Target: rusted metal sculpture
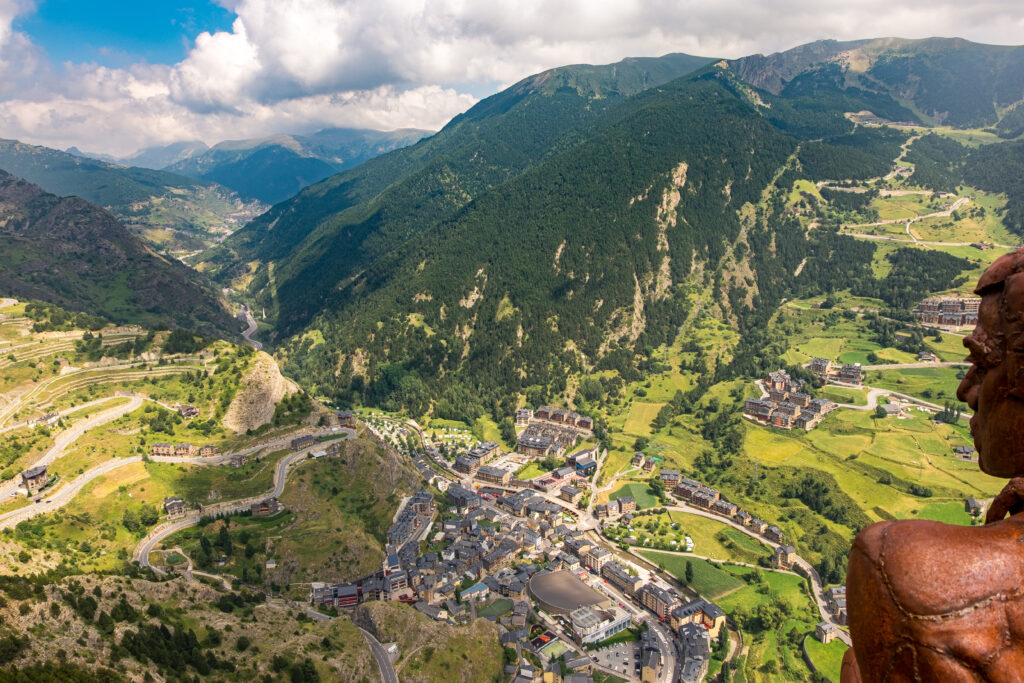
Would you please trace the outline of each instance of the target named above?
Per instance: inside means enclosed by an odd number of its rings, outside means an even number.
[[[842,683],[886,681],[1024,681],[1024,515],[1012,516],[1024,511],[1024,477],[1024,454],[1024,253],[1023,249],[999,258],[983,274],[975,291],[982,297],[977,327],[964,341],[972,365],[956,392],[974,413],[970,424],[982,471],[995,476],[1013,478],[991,504],[983,527],[961,527],[923,520],[885,521],[866,527],[853,542],[847,578],[848,615],[853,647],[844,656]]]

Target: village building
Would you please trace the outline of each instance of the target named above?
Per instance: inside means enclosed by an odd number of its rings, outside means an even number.
[[[253,503],[250,507],[251,516],[272,516],[284,510],[284,506],[280,501],[275,498],[269,498],[259,502]]]
[[[839,369],[837,377],[838,381],[849,384],[860,385],[863,380],[863,371],[860,363],[844,365]]]
[[[641,679],[642,683],[656,683],[662,664],[662,654],[660,648],[659,642],[652,629],[646,629],[641,634],[640,655],[641,653]]]
[[[619,562],[614,560],[605,562],[601,570],[601,576],[618,589],[631,596],[636,594],[643,584],[642,579],[637,575],[630,574],[628,568]]]
[[[477,478],[482,481],[503,485],[507,485],[511,478],[511,471],[488,465],[479,468],[476,474]]]
[[[839,629],[833,624],[826,622],[819,622],[815,628],[815,637],[824,644],[827,644],[839,637]]]
[[[701,683],[707,674],[710,658],[710,639],[708,631],[697,624],[688,623],[678,627],[678,641],[680,661],[680,674],[678,680],[682,683]]]
[[[589,456],[577,457],[575,465],[577,474],[584,477],[589,477],[593,475],[596,470],[597,464],[593,457]]]
[[[622,496],[614,501],[618,506],[619,514],[623,514],[623,515],[636,512],[637,506],[635,498],[631,496]]]
[[[517,452],[521,454],[533,457],[540,458],[546,457],[552,450],[553,443],[551,439],[547,437],[528,434],[522,434],[519,439],[517,445]]]
[[[196,451],[196,447],[191,444],[183,443],[185,444],[176,444],[174,447],[174,455],[178,457],[190,457],[195,455]]]
[[[768,526],[766,530],[763,532],[766,538],[771,541],[778,543],[781,543],[783,540],[783,533],[778,527],[773,525],[774,526]]]
[[[45,487],[49,479],[47,473],[47,465],[40,465],[26,470],[21,473],[22,484],[27,492],[27,496],[33,496]]]
[[[613,554],[602,546],[594,545],[589,548],[584,554],[582,559],[585,566],[594,571],[600,573],[604,566],[613,559]]]
[[[185,511],[185,502],[181,497],[173,496],[164,499],[163,504],[166,514],[171,517],[176,517],[184,515]]]
[[[466,455],[461,455],[456,457],[454,464],[455,471],[472,476],[476,474],[480,468],[480,459]]]
[[[195,406],[188,404],[182,404],[177,406],[177,411],[181,418],[188,420],[199,416],[199,410]]]
[[[155,456],[173,456],[175,450],[173,445],[169,443],[156,443],[151,446],[150,455]]]
[[[679,471],[674,469],[662,469],[658,475],[668,488],[674,487],[679,483],[681,476]]]
[[[673,491],[674,495],[685,500],[692,500],[693,496],[702,486],[700,482],[690,479],[682,478]]]
[[[667,619],[675,604],[675,596],[668,590],[652,583],[648,583],[641,588],[639,596],[641,604],[652,611],[661,619]]]
[[[568,485],[561,487],[559,495],[560,498],[574,505],[579,503],[583,495],[583,491],[575,486]]]
[[[295,451],[302,450],[302,449],[313,445],[316,441],[316,436],[312,435],[302,435],[304,436],[297,437],[291,440],[290,445],[291,450]]]
[[[516,426],[527,426],[533,420],[534,416],[532,409],[528,408],[521,408],[516,411],[515,416],[515,422]]]
[[[220,451],[216,446],[210,445],[205,445],[200,447],[198,451],[198,455],[202,457],[211,457],[219,455]]]
[[[715,513],[727,517],[732,517],[738,508],[735,504],[723,499],[720,499],[713,502],[710,507],[710,510]]]
[[[707,487],[701,486],[693,495],[692,502],[698,507],[709,509],[720,498],[720,494],[717,490]]]
[[[723,610],[717,605],[702,599],[672,608],[670,615],[670,626],[677,631],[682,625],[695,624],[706,629],[711,639],[717,639],[722,627],[726,621],[726,616]]]
[[[338,411],[335,416],[340,427],[353,428],[357,427],[357,415],[352,411],[350,410]]]
[[[918,304],[912,311],[923,324],[952,328],[969,326],[977,324],[981,298],[971,297],[964,298],[948,297],[926,299]]]
[[[795,548],[790,545],[780,545],[774,551],[772,559],[772,566],[778,569],[789,569],[795,564],[797,557]]]

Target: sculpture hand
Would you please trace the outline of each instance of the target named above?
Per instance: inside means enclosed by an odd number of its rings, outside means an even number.
[[[1004,519],[1007,514],[1014,515],[1024,512],[1024,477],[1018,477],[1010,480],[999,494],[993,500],[987,512],[985,523],[990,524]]]

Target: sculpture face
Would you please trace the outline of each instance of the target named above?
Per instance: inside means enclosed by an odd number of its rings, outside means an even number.
[[[958,388],[957,397],[966,403],[974,413],[970,423],[982,471],[994,476],[1010,478],[1024,475],[1024,445],[1019,436],[1024,430],[1024,350],[1016,348],[1024,342],[1021,325],[1024,320],[1024,273],[1005,273],[1007,264],[1002,258],[983,275],[979,291],[982,295],[978,324],[973,333],[965,338],[964,344],[970,351],[968,358],[972,366]],[[1008,256],[1020,258],[1017,253]],[[1006,274],[1005,278],[992,278]]]

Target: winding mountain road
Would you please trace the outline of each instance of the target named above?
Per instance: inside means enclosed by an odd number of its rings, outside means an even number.
[[[398,679],[397,674],[388,656],[386,651],[373,635],[361,628],[359,629],[370,647],[381,674],[381,678],[384,683],[398,683]]]
[[[68,429],[58,434],[53,445],[42,456],[27,466],[33,467],[51,464],[64,455],[69,447],[86,432],[97,427],[117,419],[140,408],[143,402],[142,397],[132,397],[127,403],[105,411],[75,423]],[[20,479],[16,477],[0,485],[0,501],[13,495],[20,484]]]
[[[149,564],[149,556],[155,547],[166,538],[176,532],[197,524],[202,515],[215,516],[233,514],[246,510],[254,503],[273,497],[278,497],[283,493],[287,478],[287,473],[291,466],[303,461],[311,453],[324,447],[320,442],[309,447],[285,456],[276,465],[273,478],[274,484],[270,491],[259,495],[204,506],[202,511],[194,510],[187,513],[184,517],[166,522],[154,528],[136,547],[133,553],[133,560],[143,567],[149,567],[158,573],[164,572]],[[346,439],[355,437],[355,431],[349,429],[343,429]]]
[[[258,330],[258,326],[256,321],[252,314],[250,309],[247,306],[244,310],[245,315],[248,326],[242,333],[243,338],[257,351],[263,350],[263,345],[258,341],[252,339],[252,337]]]

